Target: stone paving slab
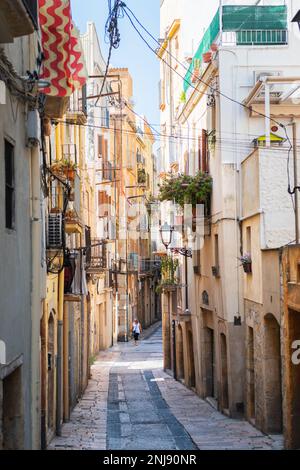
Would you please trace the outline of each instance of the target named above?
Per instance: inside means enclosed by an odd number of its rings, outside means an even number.
[[[131,343],[121,343],[106,351],[100,353],[91,370],[92,376],[85,393],[73,411],[69,422],[63,425],[61,437],[55,437],[48,448],[52,450],[74,449],[123,450],[189,450],[198,448],[202,450],[259,450],[283,449],[283,436],[266,436],[256,429],[248,422],[241,420],[233,420],[221,414],[207,402],[199,398],[195,393],[176,381],[162,370],[162,347],[161,324],[157,323],[149,332],[144,332],[142,339],[136,347]]]

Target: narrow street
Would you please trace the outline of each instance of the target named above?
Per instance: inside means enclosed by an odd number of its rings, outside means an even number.
[[[132,342],[120,344],[100,354],[92,367],[92,377],[84,395],[72,413],[70,422],[63,425],[61,436],[54,439],[49,446],[50,450],[70,449],[79,450],[123,450],[192,450],[196,449],[205,450],[252,450],[277,450],[283,448],[281,436],[266,436],[245,421],[231,419],[218,412],[209,404],[168,375],[162,369],[162,341],[161,328],[155,327],[145,333],[145,338],[135,347]]]

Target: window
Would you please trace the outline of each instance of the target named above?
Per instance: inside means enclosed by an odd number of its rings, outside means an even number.
[[[202,129],[202,142],[201,161],[201,171],[204,173],[208,173],[209,171],[209,167],[208,156],[209,158],[208,151],[208,142],[207,131],[204,129]]]
[[[214,239],[215,241],[215,266],[218,267],[219,267],[219,244],[218,235],[215,235]]]
[[[11,229],[15,229],[15,187],[14,154],[14,147],[9,141],[5,140],[5,204],[6,224],[6,228]]]
[[[247,226],[246,231],[246,245],[247,253],[251,254],[251,227],[249,226]]]

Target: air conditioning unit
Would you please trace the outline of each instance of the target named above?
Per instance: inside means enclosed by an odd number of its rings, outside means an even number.
[[[62,217],[62,213],[51,213],[48,215],[48,219],[47,242],[47,248],[50,249],[61,249],[63,246],[63,233],[62,226],[63,222]]]
[[[30,147],[36,147],[39,145],[41,137],[40,118],[39,114],[37,110],[33,110],[28,112],[27,123],[27,146]]]
[[[278,77],[283,75],[283,72],[279,71],[265,71],[258,70],[254,71],[254,85],[257,81],[262,80],[263,80],[264,77]]]

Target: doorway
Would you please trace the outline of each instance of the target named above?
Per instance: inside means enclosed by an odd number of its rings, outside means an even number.
[[[177,337],[176,341],[177,351],[177,361],[176,359],[177,367],[177,378],[180,380],[184,379],[184,362],[183,341],[183,336],[182,327],[179,323],[177,330]]]
[[[222,333],[220,336],[221,358],[221,370],[222,390],[221,399],[222,403],[221,405],[223,410],[228,410],[229,406],[228,382],[228,374],[227,353],[227,342],[225,334]]]
[[[206,397],[211,397],[217,400],[217,392],[215,356],[215,352],[214,329],[207,327],[203,328],[204,338],[204,371],[205,369],[204,376],[204,393]]]
[[[290,429],[289,447],[293,449],[298,449],[300,446],[300,373],[299,354],[295,348],[295,342],[300,340],[300,312],[289,309],[288,318],[289,355],[290,354],[289,364],[290,394],[288,400],[290,413],[289,414],[289,424],[288,428]]]
[[[54,315],[53,312],[51,312],[49,317],[48,324],[48,340],[47,344],[48,360],[48,384],[47,388],[48,414],[48,430],[54,431],[54,403],[55,399],[54,395],[55,385],[55,340],[54,336],[55,334]]]
[[[188,360],[188,364],[190,368],[190,372],[188,380],[189,381],[188,385],[193,388],[194,388],[196,384],[195,381],[195,365],[194,356],[193,339],[193,335],[191,329],[188,329],[187,334],[187,340]]]
[[[20,366],[14,370],[11,374],[4,378],[2,384],[3,390],[2,433],[2,446],[3,450],[19,450],[24,449],[24,415],[22,393],[22,367]]]
[[[265,389],[266,411],[266,432],[271,433],[282,433],[282,404],[281,381],[281,365],[280,342],[280,327],[276,319],[271,313],[265,316],[265,339],[264,346],[265,352],[264,356],[265,368]]]
[[[248,334],[247,357],[247,373],[248,381],[247,385],[248,389],[248,395],[247,412],[249,420],[255,420],[255,372],[254,341],[254,332],[252,327],[248,327]]]

